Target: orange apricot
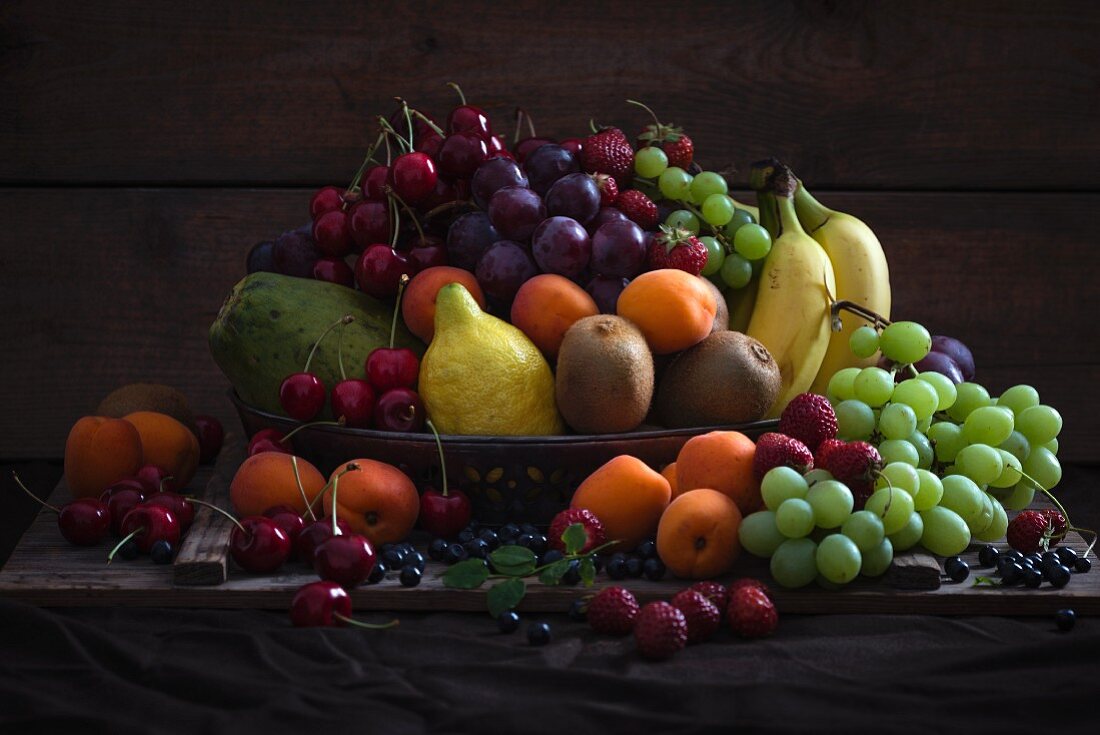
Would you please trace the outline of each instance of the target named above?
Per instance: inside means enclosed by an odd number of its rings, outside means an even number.
[[[671,491],[671,498],[674,499],[681,493],[678,482],[677,477],[676,462],[672,462],[664,467],[661,471],[662,476],[669,482]]]
[[[201,454],[199,443],[195,435],[183,424],[169,415],[150,411],[137,411],[122,417],[135,427],[141,437],[144,463],[157,465],[165,470],[173,478],[176,487],[185,488],[196,472]]]
[[[74,497],[97,497],[111,484],[125,477],[134,476],[143,463],[143,452],[141,436],[133,425],[124,420],[97,416],[87,416],[78,420],[71,429],[66,442],[64,458],[64,477]]]
[[[644,334],[651,349],[655,354],[667,354],[687,349],[705,338],[712,331],[717,311],[717,303],[713,292],[697,277],[677,269],[660,269],[641,274],[629,283],[619,296],[616,307],[617,314],[634,322]]]
[[[567,330],[576,322],[582,318],[599,314],[599,309],[592,297],[582,288],[563,276],[554,274],[540,274],[526,281],[517,292],[511,307],[511,323],[517,327],[552,361],[556,358]]]
[[[677,485],[685,492],[699,488],[709,488],[724,493],[736,503],[743,514],[754,512],[761,503],[760,488],[753,472],[753,461],[755,453],[755,444],[749,437],[737,431],[713,431],[690,438],[681,449],[677,459]]]
[[[326,482],[324,477],[314,465],[305,459],[297,458],[298,475],[301,480],[301,490],[296,479],[292,455],[281,452],[262,452],[247,458],[238,469],[230,484],[230,503],[238,516],[259,515],[276,505],[288,505],[303,515],[306,511],[306,497],[312,503],[324,489]]]
[[[739,529],[743,515],[729,496],[712,489],[704,488],[687,491],[673,501],[661,517],[657,532],[657,549],[659,557],[675,576],[688,579],[704,579],[716,577],[728,571],[740,555]]]
[[[630,550],[654,534],[661,516],[670,501],[671,489],[667,480],[660,474],[635,457],[627,455],[619,455],[598,468],[582,482],[573,495],[570,507],[587,509],[596,515],[604,526],[607,539],[618,541],[617,549]]]
[[[410,331],[426,343],[430,343],[434,334],[434,322],[436,297],[440,288],[444,285],[455,282],[463,285],[483,310],[487,307],[485,297],[473,273],[463,269],[449,266],[434,266],[417,273],[409,282],[403,295],[401,308],[403,320]]]
[[[419,513],[419,494],[411,479],[395,466],[371,459],[356,459],[337,468],[330,477],[330,486],[339,475],[336,493],[336,512],[338,517],[348,522],[354,532],[364,535],[377,547],[385,543],[395,543],[405,539],[414,526]],[[333,490],[331,486],[325,493],[324,504],[327,512],[332,514]],[[359,468],[345,472],[348,464],[355,464]]]

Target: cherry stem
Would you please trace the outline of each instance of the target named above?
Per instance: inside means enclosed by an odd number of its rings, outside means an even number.
[[[18,486],[31,497],[47,508],[59,514],[60,512],[60,508],[40,498],[29,490],[20,479],[17,473],[13,470],[11,474]]]
[[[526,114],[522,108],[518,107],[515,110],[515,129],[513,137],[513,148],[518,142],[523,123],[524,116]]]
[[[362,628],[376,630],[387,629],[395,627],[399,625],[399,620],[395,619],[385,624],[370,624],[355,620],[339,613],[333,612],[333,618],[347,624]]]
[[[398,98],[400,100],[406,121],[408,130],[410,149],[412,149],[414,142],[414,128],[412,123],[412,119],[409,106],[405,100]]]
[[[412,220],[417,231],[422,241],[423,241],[425,236],[422,228],[418,221],[415,213],[391,187],[386,187],[386,194],[396,200],[409,216]]]
[[[341,535],[341,532],[338,526],[337,503],[338,484],[341,474],[339,474],[333,479],[332,488],[332,524],[333,536]]]
[[[345,330],[341,329],[338,335],[338,365],[342,380],[346,380],[347,378],[342,358],[342,341]],[[344,326],[353,322],[355,318],[351,315],[347,315],[344,319],[348,320],[342,322]]]
[[[280,443],[284,444],[290,440],[295,434],[304,429],[320,426],[337,426],[342,427],[346,425],[346,418],[342,416],[334,421],[319,421],[299,425],[278,440]]]
[[[639,101],[627,99],[626,102],[633,105],[640,107],[647,111],[652,117],[657,128],[663,127],[655,113],[650,107]]]
[[[328,326],[319,338],[314,344],[311,349],[304,367],[303,372],[308,373],[311,362],[318,347],[323,340],[332,330],[341,325],[349,323],[355,319],[352,315],[346,314],[337,321]]]
[[[394,200],[392,197],[388,199],[391,219],[392,221],[392,231],[390,245],[391,249],[395,249],[397,242],[400,229],[400,213]]]
[[[392,163],[392,152],[389,137],[390,136],[386,135],[384,142],[386,149],[386,166],[389,167]]]
[[[444,138],[443,130],[435,122],[419,111],[415,109],[410,109],[410,112],[430,127],[434,132]]]
[[[402,152],[411,152],[413,149],[411,143],[397,132],[385,117],[379,115],[378,119],[380,124],[384,130],[395,138],[401,145]]]
[[[248,534],[248,532],[235,516],[214,504],[194,498],[185,498],[186,502],[206,507],[211,509],[221,514],[230,520],[243,533]]]
[[[406,285],[409,281],[408,275],[403,273],[400,277],[393,315],[391,323],[391,329],[389,343],[389,349],[394,349],[395,335],[397,316],[400,310],[402,296]]]
[[[298,457],[295,455],[291,455],[292,459],[292,466],[297,486],[299,490],[307,511],[313,521],[318,520],[306,495],[300,476],[298,461]]]
[[[467,101],[461,88],[457,83],[451,82],[447,82],[446,85],[452,88],[458,95],[460,99],[462,105],[466,105]]]
[[[834,300],[831,307],[831,311],[833,319],[839,319],[839,311],[845,310],[857,315],[872,323],[876,327],[883,328],[892,324],[889,320],[864,306],[848,300]]]
[[[334,481],[348,472],[361,469],[359,465],[351,461],[346,467],[345,470],[341,472],[335,477],[325,484],[310,503],[308,508],[312,509],[312,506],[316,504],[317,500],[322,498],[330,486],[332,486]]]
[[[437,447],[440,459],[440,466],[442,477],[442,493],[443,497],[448,497],[448,488],[444,454],[440,436],[436,428],[431,420],[427,419],[425,423],[431,431],[434,437]]]
[[[365,157],[347,189],[349,192],[360,188],[360,182],[362,177],[373,158],[375,152],[385,139],[386,133],[382,132],[373,144],[369,147]]]
[[[107,564],[109,565],[122,546],[139,534],[145,531],[145,527],[139,527],[121,539],[109,553],[107,559]]]

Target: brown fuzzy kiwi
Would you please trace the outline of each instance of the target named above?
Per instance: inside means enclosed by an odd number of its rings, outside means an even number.
[[[693,347],[681,353],[662,375],[655,402],[656,414],[664,425],[671,428],[714,426],[756,421],[763,417],[777,398],[781,385],[780,370],[768,350],[758,341],[739,332],[721,331],[713,333]]]
[[[709,279],[703,276],[698,277],[708,286],[715,298],[717,307],[711,332],[712,333],[729,329],[729,312],[725,297],[719,288]]]
[[[96,415],[118,418],[137,411],[151,411],[169,415],[177,420],[198,436],[198,431],[191,408],[187,399],[180,391],[167,385],[150,383],[135,383],[122,386],[113,391],[102,400],[96,410]]]
[[[630,321],[614,315],[596,315],[577,320],[566,333],[558,355],[556,377],[556,403],[565,420],[576,432],[601,434],[631,431],[643,422],[651,404],[654,388],[654,367],[652,355],[640,330]]]

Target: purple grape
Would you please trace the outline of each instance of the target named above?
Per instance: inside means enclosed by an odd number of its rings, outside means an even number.
[[[927,356],[915,364],[915,368],[921,372],[929,371],[943,374],[956,384],[964,382],[964,375],[958,363],[946,354],[932,350]],[[900,371],[898,375],[903,378],[911,377],[908,371]]]
[[[600,198],[599,189],[593,177],[584,173],[573,173],[560,178],[552,185],[546,195],[546,207],[549,215],[570,217],[583,225],[592,220],[599,211]]]
[[[528,177],[530,187],[541,195],[545,195],[553,183],[567,174],[580,172],[580,166],[575,156],[567,150],[556,144],[547,144],[541,146],[527,156],[524,162],[524,168]]]
[[[947,355],[956,363],[965,381],[971,381],[975,376],[975,364],[972,352],[964,343],[952,337],[941,335],[934,335],[932,339],[932,351]]]
[[[500,189],[509,186],[528,187],[528,180],[517,163],[512,160],[504,158],[495,158],[483,163],[474,174],[471,181],[471,191],[475,202],[481,209],[486,209],[493,194]]]
[[[274,245],[274,241],[265,241],[258,243],[251,248],[247,256],[246,264],[247,262],[246,270],[249,274],[261,271],[270,272],[279,272],[275,266],[273,253]]]
[[[536,227],[546,218],[546,209],[540,196],[529,188],[509,185],[495,192],[489,202],[488,215],[490,220],[500,234],[501,238],[522,242],[528,241]]]
[[[484,292],[495,299],[510,304],[521,285],[528,280],[538,274],[538,268],[528,252],[520,243],[503,240],[495,243],[484,253],[477,265],[476,277]]]
[[[602,313],[609,314],[615,314],[618,297],[629,282],[629,279],[609,276],[597,276],[588,283],[586,290],[596,303]]]
[[[585,225],[590,235],[593,235],[599,227],[608,222],[626,222],[631,221],[622,211],[613,207],[601,207],[595,217]]]
[[[465,214],[457,218],[448,229],[446,240],[448,262],[452,265],[473,272],[483,253],[495,242],[502,239],[491,223],[487,213],[478,211]]]
[[[640,273],[644,265],[647,251],[647,234],[634,222],[628,220],[607,222],[594,233],[592,240],[592,269],[601,275],[631,278]]]
[[[278,272],[287,275],[302,278],[312,278],[314,265],[321,256],[320,252],[316,249],[310,236],[302,233],[298,229],[281,234],[276,240],[273,247],[273,262]]]
[[[592,249],[590,238],[582,225],[575,220],[565,216],[554,216],[545,220],[537,227],[532,236],[532,253],[536,262],[543,272],[556,274],[571,278],[575,277],[582,273],[588,264]]]

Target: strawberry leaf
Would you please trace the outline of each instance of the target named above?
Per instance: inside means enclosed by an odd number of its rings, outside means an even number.
[[[470,559],[451,566],[442,576],[442,580],[445,587],[461,589],[475,589],[483,584],[488,579],[489,570],[481,559]]]
[[[590,587],[594,584],[596,573],[595,564],[591,556],[587,556],[581,560],[580,567],[580,572],[581,580],[585,587]]]
[[[565,553],[568,555],[577,555],[587,542],[588,538],[584,525],[581,523],[574,523],[567,527],[562,534],[562,541],[565,547]]]
[[[552,563],[552,564],[542,571],[539,578],[540,582],[545,585],[552,586],[559,584],[563,576],[567,573],[571,561],[567,559],[561,559]]]
[[[522,601],[526,591],[526,586],[523,580],[518,578],[513,578],[498,583],[489,589],[486,596],[489,614],[495,618],[507,611],[513,609]]]
[[[499,573],[511,576],[526,576],[532,573],[536,567],[537,556],[529,549],[514,545],[499,547],[489,555],[490,562],[495,570]]]

